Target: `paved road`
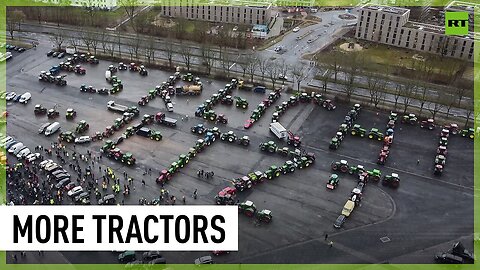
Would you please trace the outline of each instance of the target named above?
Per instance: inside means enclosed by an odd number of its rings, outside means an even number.
[[[468,235],[473,231],[473,142],[462,138],[452,138],[449,148],[449,160],[444,175],[440,178],[433,177],[432,170],[438,134],[417,128],[399,125],[389,161],[381,170],[385,175],[397,170],[403,179],[400,188],[395,190],[373,184],[368,186],[362,204],[340,231],[334,231],[332,225],[355,183],[353,177],[341,175],[341,184],[334,192],[327,191],[324,186],[330,174],[330,164],[332,160],[346,159],[353,165],[359,163],[369,168],[379,167],[374,163],[381,144],[365,139],[348,137],[337,152],[328,151],[328,143],[349,108],[340,104],[335,112],[327,112],[322,108],[309,105],[293,107],[280,119],[281,123],[302,136],[306,149],[315,152],[317,160],[313,167],[270,181],[240,195],[240,200],[248,199],[254,201],[258,207],[272,209],[275,221],[269,225],[258,225],[246,217],[239,217],[239,251],[218,258],[217,262],[308,263],[356,263],[383,262]],[[119,73],[126,89],[117,95],[109,97],[79,93],[78,88],[84,82],[99,87],[106,86],[103,72],[110,63],[103,61],[97,66],[87,66],[87,76],[67,75],[68,86],[62,88],[38,82],[37,74],[60,61],[44,56],[49,47],[42,44],[35,50],[30,50],[12,59],[8,64],[7,83],[9,91],[30,91],[33,95],[31,103],[26,106],[8,103],[9,116],[8,131],[32,148],[38,144],[48,145],[53,139],[36,135],[37,127],[47,119],[33,117],[33,106],[38,102],[49,108],[58,103],[61,114],[70,106],[76,108],[79,113],[77,120],[84,119],[91,124],[90,132],[101,130],[119,116],[106,111],[105,103],[112,99],[121,104],[132,105],[151,88],[169,76],[167,72],[152,70],[146,79],[134,73],[127,72]],[[211,204],[213,196],[233,178],[257,170],[264,170],[272,164],[281,165],[285,159],[278,155],[265,155],[258,150],[257,145],[272,138],[267,129],[273,109],[268,109],[264,117],[248,131],[242,130],[242,125],[255,105],[266,96],[235,90],[235,94],[247,98],[251,105],[246,113],[223,105],[218,105],[215,110],[226,114],[229,119],[228,127],[220,127],[222,131],[232,130],[239,135],[248,134],[253,142],[247,149],[218,142],[197,157],[166,186],[177,198],[186,194],[188,204]],[[121,144],[119,148],[132,151],[137,158],[139,164],[131,169],[105,159],[101,166],[111,166],[119,173],[124,170],[136,179],[136,189],[124,202],[135,205],[140,197],[152,199],[159,195],[159,189],[154,180],[156,174],[188,149],[198,137],[190,133],[189,127],[204,120],[192,118],[195,107],[227,82],[213,81],[198,98],[175,98],[175,112],[168,115],[179,119],[186,114],[190,115],[188,122],[180,122],[176,129],[155,126],[165,137],[160,143],[134,136]],[[90,262],[94,258],[100,262],[114,262],[116,254],[108,252],[62,252],[64,256],[73,263]],[[358,122],[366,127],[384,127],[388,116],[363,110]],[[189,263],[208,252],[165,253],[168,262]],[[141,114],[166,110],[158,98],[141,109]],[[198,179],[196,172],[199,167],[215,171],[215,178],[211,180]],[[77,151],[90,150],[97,154],[101,143],[77,147]],[[72,129],[76,123],[66,121],[62,116],[60,121],[64,130]],[[334,245],[330,249],[323,240],[324,233],[329,233]],[[141,174],[145,167],[153,169],[153,175],[146,177]],[[195,201],[189,197],[198,188],[199,198]],[[391,241],[384,243],[378,239],[386,235]],[[147,186],[141,186],[138,181],[143,178],[147,181]],[[432,255],[426,253],[419,262]],[[288,95],[282,95],[282,101],[288,99]]]

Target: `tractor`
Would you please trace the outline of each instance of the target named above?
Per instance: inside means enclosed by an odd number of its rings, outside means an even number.
[[[387,124],[387,127],[385,128],[390,129],[394,129],[395,127],[395,121],[393,120],[389,120]]]
[[[159,176],[156,180],[156,183],[163,185],[165,183],[171,180],[172,176],[168,171],[169,170],[164,169],[162,170],[161,171]]]
[[[259,222],[270,223],[272,221],[273,217],[271,211],[266,209],[264,209],[262,210],[257,212],[255,216]]]
[[[277,122],[278,122],[279,118],[279,116],[280,116],[278,112],[274,112],[272,115],[272,123]]]
[[[359,165],[355,166],[351,166],[349,169],[349,174],[353,175],[354,174],[358,176],[365,172],[364,166],[362,165]]]
[[[101,95],[108,95],[110,91],[108,90],[110,89],[105,88],[101,88],[97,90],[97,93]]]
[[[301,157],[299,161],[298,160],[297,165],[299,169],[304,169],[302,168],[309,167],[312,163],[313,165],[313,160],[310,159],[306,157]]]
[[[289,100],[288,101],[288,106],[293,106],[297,105],[299,101],[298,96],[290,96]]]
[[[202,139],[198,139],[196,143],[194,148],[196,152],[197,153],[201,152],[201,151],[206,148],[205,147],[206,145],[204,140]]]
[[[205,106],[206,105],[202,104],[198,106],[195,112],[195,116],[198,117],[203,117],[203,115],[205,111]]]
[[[382,165],[384,165],[386,161],[387,157],[388,159],[389,152],[382,151],[384,150],[382,149],[379,154],[377,161],[377,164]]]
[[[322,104],[322,107],[328,110],[328,111],[335,110],[336,108],[336,106],[334,105],[332,100],[328,99],[326,100],[324,100]]]
[[[450,130],[450,133],[453,135],[457,135],[459,132],[459,128],[457,124],[453,123],[450,124],[446,125],[445,124],[444,128]]]
[[[215,121],[217,119],[217,115],[214,110],[210,110],[204,113],[203,118],[211,121]]]
[[[255,215],[256,211],[256,207],[252,201],[248,201],[243,202],[238,205],[239,213],[242,213],[249,217],[253,217]]]
[[[338,131],[337,132],[335,136],[335,139],[336,137],[339,141],[343,141],[345,134],[345,133]]]
[[[415,114],[411,113],[412,114],[404,115],[402,118],[402,123],[413,125],[415,125],[416,124],[418,120]]]
[[[244,176],[241,178],[237,178],[232,181],[232,183],[235,187],[237,191],[238,189],[241,193],[242,192],[246,189],[251,189],[253,184],[251,180],[250,180],[248,176]]]
[[[447,152],[447,147],[445,146],[439,146],[437,149],[437,154],[445,156],[447,155],[448,151]]]
[[[397,113],[391,112],[389,116],[389,120],[393,120],[395,122],[397,121],[398,115]]]
[[[448,144],[448,139],[445,137],[441,137],[439,141],[439,146],[445,146],[445,148]]]
[[[235,99],[235,106],[238,108],[246,109],[248,106],[248,101],[246,99],[236,96]]]
[[[287,160],[281,168],[280,168],[283,174],[291,173],[295,172],[296,167],[298,166],[296,165],[297,164],[290,160]]]
[[[108,65],[110,66],[106,69],[112,73],[110,74],[113,74],[117,72],[118,70],[118,68],[113,65]]]
[[[301,145],[301,141],[299,136],[298,135],[294,135],[291,131],[288,131],[287,144],[289,145],[293,145],[295,147],[299,147]]]
[[[267,178],[265,173],[259,171],[255,171],[248,174],[247,175],[250,180],[254,184],[260,183],[264,181]]]
[[[361,109],[361,105],[358,103],[357,103],[352,106],[352,110],[355,110],[357,114],[357,117]]]
[[[117,83],[114,83],[112,87],[109,91],[110,94],[115,94],[119,92],[123,89],[122,85]]]
[[[431,130],[435,129],[435,122],[433,118],[429,118],[429,119],[421,121],[420,126],[421,128],[425,128],[426,129]]]
[[[440,137],[444,137],[448,138],[450,134],[450,131],[447,129],[442,129],[440,135]]]
[[[182,153],[179,157],[179,161],[178,159],[177,163],[180,168],[183,168],[187,163],[188,165],[189,159],[189,157],[187,155],[183,154]]]
[[[59,116],[59,112],[52,108],[53,109],[49,109],[47,113],[47,117],[50,118],[55,118]]]
[[[396,173],[391,173],[391,175],[386,175],[382,180],[382,185],[387,186],[394,188],[398,188],[400,181],[399,175]]]
[[[196,156],[197,152],[197,151],[196,149],[192,147],[191,149],[190,147],[188,154],[187,152],[187,156],[190,158],[188,159],[191,159]]]
[[[104,132],[102,133],[103,137],[110,137],[115,132],[112,126],[107,126]]]
[[[147,76],[148,74],[148,72],[146,68],[144,67],[146,66],[141,65],[139,68],[139,74],[142,76]]]
[[[83,133],[89,129],[89,125],[85,120],[81,120],[78,124],[75,130],[75,133],[79,134]]]
[[[235,196],[231,194],[227,193],[222,193],[222,190],[219,194],[215,196],[215,201],[217,205],[234,205],[235,203]],[[232,189],[234,189],[233,187]]]
[[[214,134],[215,139],[219,139],[221,135],[221,133],[219,129],[217,128],[219,127],[214,127],[207,130],[207,132],[209,132],[213,133],[213,136]]]
[[[213,104],[217,104],[220,100],[220,97],[218,93],[214,93],[211,97],[210,100],[211,100]]]
[[[130,71],[134,71],[134,72],[138,71],[138,67],[136,63],[132,62],[131,64],[130,62],[129,69]]]
[[[334,150],[338,149],[338,148],[340,145],[340,141],[337,139],[339,138],[333,137],[331,140],[329,147],[329,149]]]
[[[163,137],[160,131],[155,130],[151,130],[150,133],[149,138],[152,140],[158,141],[162,140]]]
[[[475,135],[475,130],[473,128],[469,128],[467,129],[463,129],[460,133],[461,136],[463,137],[467,137],[471,139],[474,139]]]
[[[147,125],[153,124],[154,122],[154,115],[145,114],[142,119],[142,124]]]
[[[111,140],[107,140],[101,148],[100,151],[103,153],[108,153],[109,150],[114,149],[116,145]]]
[[[252,119],[254,121],[258,121],[262,115],[262,112],[257,109],[255,109],[254,111],[253,109],[252,116],[251,114],[250,119]]]
[[[343,122],[345,124],[349,127],[347,128],[351,128],[353,126],[353,122],[354,120],[348,115],[346,115]]]
[[[177,171],[179,167],[177,162],[172,162],[168,170],[168,173],[172,175],[177,172]]]
[[[365,136],[366,132],[366,130],[362,128],[361,127],[359,124],[355,124],[351,130],[351,135],[355,136],[359,136],[363,138]]]
[[[348,125],[344,123],[342,123],[339,127],[337,131],[337,132],[341,132],[344,136],[348,133],[349,129]]]
[[[103,138],[103,136],[101,132],[97,131],[92,137],[93,138],[91,138],[93,142],[102,140]]]
[[[262,103],[266,108],[270,107],[272,105],[272,101],[269,99],[267,98],[263,100]]]
[[[129,123],[132,121],[135,115],[133,113],[125,112],[124,114],[123,112],[122,118],[124,122]]]
[[[313,98],[313,102],[318,105],[322,105],[325,99],[324,99],[323,95],[319,94],[315,94]]]
[[[335,161],[331,163],[331,169],[334,171],[339,171],[343,173],[347,173],[349,170],[349,166],[347,161],[345,160],[341,160],[339,161]]]
[[[250,142],[249,136],[246,135],[242,137],[238,140],[238,143],[244,146],[248,146]]]
[[[207,146],[211,145],[216,140],[216,136],[211,132],[209,132],[207,131],[205,135],[204,140]]]
[[[378,128],[372,128],[369,133],[368,136],[369,139],[375,139],[379,141],[382,141],[384,137],[383,133],[378,130]]]
[[[67,82],[65,79],[66,75],[60,75],[62,76],[57,76],[55,77],[55,81],[56,85],[63,86],[64,86],[68,83]]]
[[[231,105],[233,104],[233,100],[232,96],[228,95],[224,97],[223,97],[221,101],[222,104],[227,105]]]
[[[217,123],[226,124],[228,123],[228,119],[226,118],[224,114],[219,114],[216,121]]]
[[[276,152],[277,148],[277,146],[275,142],[273,141],[268,141],[270,142],[265,142],[260,144],[259,146],[262,151],[267,151],[271,153],[272,153]]]
[[[437,164],[436,166],[435,164],[434,171],[434,175],[441,175],[443,172],[443,165]]]
[[[353,109],[349,111],[347,115],[354,121],[356,120],[358,116],[358,112],[354,109]]]
[[[333,190],[337,187],[339,183],[339,179],[337,174],[331,174],[331,175],[328,182],[327,181],[326,188],[332,190]]]
[[[92,55],[93,56],[90,56],[87,60],[88,63],[93,64],[99,64],[99,61],[96,57]]]
[[[38,105],[35,105],[34,110],[34,114],[37,115],[43,115],[47,113],[47,109],[40,104],[36,104]]]
[[[183,75],[181,79],[184,81],[192,82],[194,78],[192,73],[186,73],[188,74]]]
[[[394,132],[394,129],[390,128],[387,128],[385,132],[385,137],[392,136],[393,136]]]
[[[306,93],[301,93],[300,97],[299,98],[301,103],[307,103],[311,102],[311,98],[312,99],[310,95]]]
[[[112,127],[114,130],[115,131],[116,131],[122,128],[125,124],[122,118],[118,118],[114,120],[114,123]]]
[[[136,160],[133,156],[133,154],[129,152],[128,152],[124,154],[123,153],[121,160],[121,162],[130,166],[135,164]]]
[[[149,101],[149,97],[145,95],[146,96],[142,96],[140,100],[139,100],[137,104],[140,106],[145,106]]]
[[[231,143],[236,141],[237,140],[237,136],[232,132],[234,131],[229,131],[226,133],[222,133],[221,136],[221,140],[223,141],[227,141]]]
[[[126,65],[122,62],[120,62],[118,66],[118,70],[123,71],[128,69],[127,65]]]
[[[81,75],[85,75],[86,73],[86,69],[82,67],[80,66],[82,65],[76,65],[74,69],[74,72],[77,74]]]
[[[60,139],[58,140],[64,141],[68,143],[70,143],[75,141],[75,137],[73,133],[70,131],[65,131],[67,132],[62,132],[60,133],[58,138]]]
[[[378,182],[380,180],[381,176],[381,171],[377,169],[374,169],[370,171],[367,171],[368,175],[368,178],[374,181],[374,182]]]
[[[445,166],[446,161],[446,157],[442,155],[437,155],[435,158],[435,165],[440,165]]]
[[[267,171],[265,171],[266,178],[270,180],[276,177],[279,177],[281,173],[281,170],[275,165],[271,165]]]

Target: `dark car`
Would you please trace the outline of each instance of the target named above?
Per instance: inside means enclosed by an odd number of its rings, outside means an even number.
[[[25,51],[26,51],[26,49],[22,47],[20,49],[19,47],[17,51],[21,53]]]
[[[115,198],[116,197],[112,194],[110,194],[105,196],[97,202],[99,203],[97,204],[102,205],[114,205],[116,201]]]
[[[125,263],[134,261],[136,258],[136,256],[134,251],[126,251],[120,254],[119,253],[118,260],[121,262]]]
[[[52,56],[54,53],[54,51],[52,50],[48,52],[47,52],[46,56],[47,54],[47,58],[48,57]]]
[[[55,185],[55,188],[59,189],[67,185],[70,181],[68,178],[66,179],[64,179],[59,182]]]
[[[126,137],[127,136],[123,135],[117,138],[117,139],[113,141],[115,145],[117,145],[124,141],[126,138]]]
[[[157,258],[152,260],[147,263],[151,265],[154,264],[166,264],[166,259],[162,257],[161,258]]]
[[[158,251],[147,251],[149,252],[144,252],[143,255],[143,260],[145,261],[149,261],[157,258],[161,258],[162,256],[160,252]]]
[[[65,53],[63,52],[62,52],[58,54],[57,58],[60,59],[65,57]]]
[[[341,228],[344,223],[346,219],[346,216],[342,214],[343,215],[339,215],[335,221],[333,225],[334,227],[338,229]]]
[[[440,253],[435,255],[435,260],[437,263],[448,264],[463,264],[463,260],[461,257],[448,253]]]
[[[52,57],[57,57],[59,54],[59,52],[54,52],[52,55]]]
[[[466,262],[474,262],[474,259],[473,254],[466,249],[465,248],[461,242],[456,242],[453,246],[451,252],[454,255],[461,257]]]
[[[141,127],[143,128],[138,129],[136,132],[137,135],[145,137],[149,137],[151,133],[151,130],[150,129],[146,127]]]

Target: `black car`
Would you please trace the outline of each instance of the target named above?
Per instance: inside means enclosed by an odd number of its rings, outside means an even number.
[[[115,198],[116,197],[112,194],[110,194],[105,196],[97,202],[99,203],[97,204],[102,205],[114,205],[116,201]]]
[[[461,257],[448,253],[440,253],[435,255],[435,260],[437,263],[448,264],[463,264],[463,260]]]
[[[22,47],[20,49],[19,47],[17,51],[21,53],[25,51],[26,51],[26,49]]]
[[[16,46],[12,45],[9,45],[11,46],[7,49],[11,51],[16,49]]]
[[[46,56],[47,54],[47,58],[48,57],[52,56],[54,53],[54,51],[52,50],[48,52],[47,52]]]
[[[158,258],[152,260],[147,263],[151,265],[156,264],[166,264],[166,259],[162,257]]]
[[[343,215],[338,216],[336,220],[333,225],[334,227],[338,229],[341,228],[346,219],[346,216],[342,214]]]
[[[469,262],[473,263],[474,262],[474,258],[472,253],[466,249],[465,248],[461,242],[456,242],[453,246],[451,252],[454,255],[461,257],[465,262]]]
[[[59,59],[64,58],[65,54],[66,53],[62,52],[58,54],[57,58]]]
[[[161,258],[162,256],[160,252],[158,251],[147,251],[149,252],[144,252],[143,255],[143,260],[146,261],[150,261],[154,259]]]
[[[59,54],[59,52],[54,52],[52,55],[52,57],[57,57]]]
[[[89,198],[89,193],[87,192],[83,192],[79,194],[80,195],[75,196],[75,202],[78,202],[82,200],[82,199],[86,199]]]
[[[64,179],[59,182],[55,185],[55,188],[59,189],[67,185],[70,181],[67,177],[66,179]]]
[[[99,94],[104,95],[108,95],[109,93],[109,89],[105,88],[100,88],[102,89],[98,89],[97,92]]]

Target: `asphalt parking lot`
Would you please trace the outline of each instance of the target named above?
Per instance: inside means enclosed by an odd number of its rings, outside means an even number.
[[[399,256],[408,263],[408,255],[420,250],[472,234],[473,228],[473,140],[457,137],[450,139],[448,160],[444,174],[440,177],[433,176],[433,166],[439,130],[429,131],[397,123],[391,155],[385,166],[376,165],[376,159],[382,143],[348,135],[337,151],[328,150],[328,144],[350,107],[339,104],[335,111],[329,111],[312,104],[292,107],[280,120],[285,127],[301,135],[306,150],[317,154],[314,166],[266,182],[240,194],[239,200],[251,200],[261,209],[266,208],[272,210],[274,218],[272,224],[258,224],[245,216],[239,216],[239,251],[217,257],[216,263],[366,263],[392,261]],[[117,74],[124,84],[124,90],[114,95],[106,96],[79,92],[82,83],[98,88],[111,86],[105,81],[104,74],[110,62],[102,61],[96,66],[85,64],[87,74],[82,76],[71,73],[66,77],[69,85],[61,87],[37,81],[38,74],[62,60],[45,57],[48,48],[39,47],[19,55],[10,61],[7,67],[7,90],[22,93],[28,91],[32,93],[32,100],[26,105],[7,103],[9,113],[8,134],[22,141],[32,149],[39,144],[47,146],[57,138],[37,135],[38,126],[47,121],[46,116],[34,117],[33,110],[36,103],[48,108],[56,107],[61,116],[54,121],[60,121],[63,131],[73,129],[79,120],[84,119],[91,125],[88,134],[103,130],[121,115],[107,111],[106,105],[109,100],[132,107],[145,94],[170,76],[170,72],[149,69],[149,77],[142,77],[137,73],[122,71]],[[249,131],[242,128],[255,106],[267,96],[235,89],[233,94],[247,99],[250,106],[245,112],[232,106],[218,105],[213,109],[218,113],[225,113],[229,120],[228,125],[217,124],[222,132],[233,130],[238,136],[250,135],[251,145],[247,148],[218,141],[191,161],[166,187],[175,197],[187,196],[187,204],[214,204],[213,198],[219,190],[228,185],[230,179],[258,170],[265,171],[271,164],[282,165],[286,159],[278,154],[265,154],[259,150],[258,145],[274,138],[267,129],[275,106],[270,107],[262,118]],[[194,116],[195,108],[228,82],[201,78],[204,85],[204,92],[198,97],[174,97],[174,111],[166,116],[178,119],[178,127],[171,128],[154,124],[152,128],[160,130],[164,138],[159,143],[135,135],[118,146],[123,150],[132,152],[137,159],[136,167],[127,168],[105,158],[101,162],[103,167],[111,166],[119,176],[124,170],[135,179],[135,189],[125,200],[125,204],[135,204],[143,197],[149,200],[159,197],[160,188],[154,181],[160,170],[166,168],[183,153],[187,153],[199,137],[190,132],[190,128],[200,122],[212,128],[212,124]],[[327,190],[325,185],[331,173],[330,162],[344,158],[352,165],[362,164],[367,168],[380,168],[383,174],[398,172],[402,180],[397,191],[381,185],[368,184],[362,203],[339,231],[332,227],[356,182],[352,176],[340,174],[340,186],[333,191]],[[107,252],[61,252],[72,263],[92,263],[92,253],[100,263],[114,263],[116,254]],[[357,122],[366,128],[378,127],[382,130],[388,121],[388,114],[362,110]],[[170,263],[189,263],[208,252],[167,252],[164,256]],[[166,111],[163,101],[157,98],[144,107],[140,107],[140,115]],[[75,147],[78,152],[89,150],[97,155],[102,143],[96,142]],[[199,179],[197,169],[212,170],[216,173],[213,179]],[[78,115],[74,121],[66,121],[64,114],[68,107],[76,109]],[[330,248],[324,240],[325,232],[335,244]],[[145,168],[152,168],[152,176],[142,174]],[[288,99],[289,94],[283,94],[276,104]],[[190,195],[198,188],[198,199],[194,200]],[[386,236],[390,240],[384,243],[378,239]],[[112,138],[120,136],[124,128],[114,134]],[[146,181],[145,187],[140,184],[141,178]],[[188,121],[180,120],[188,114]],[[474,244],[463,242],[469,248]],[[124,197],[120,194],[116,196],[120,200]]]

